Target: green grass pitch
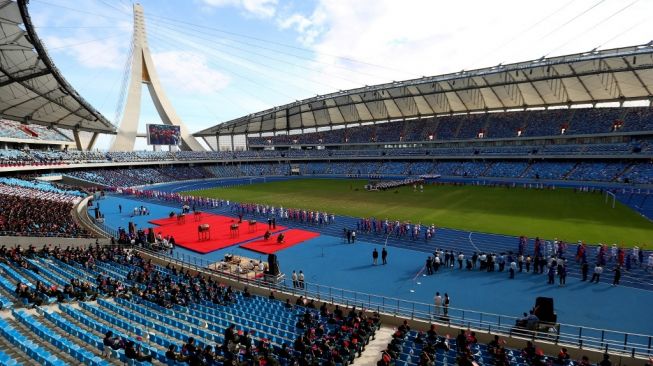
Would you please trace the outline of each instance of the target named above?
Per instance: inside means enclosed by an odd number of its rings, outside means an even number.
[[[570,189],[542,190],[497,188],[472,186],[425,186],[424,192],[414,192],[412,187],[403,187],[396,190],[368,192],[363,189],[366,180],[310,179],[298,179],[286,181],[256,184],[234,187],[185,192],[192,195],[226,199],[238,202],[248,202],[332,212],[338,215],[406,220],[450,228],[499,234],[537,236],[549,239],[556,238],[570,242],[581,240],[591,243],[617,243],[629,247],[646,244],[646,248],[651,248],[653,241],[653,224],[626,206],[618,203],[615,209],[604,203],[604,196],[599,194],[577,193]]]

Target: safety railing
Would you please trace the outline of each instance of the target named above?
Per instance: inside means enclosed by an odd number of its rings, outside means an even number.
[[[118,231],[108,226],[103,222],[91,217],[88,212],[88,201],[94,197],[92,196],[88,196],[78,203],[73,209],[72,213],[86,229],[92,232],[94,237],[107,238],[118,238]]]

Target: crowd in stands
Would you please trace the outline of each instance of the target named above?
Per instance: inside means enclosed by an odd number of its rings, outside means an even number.
[[[56,141],[71,142],[72,140],[62,132],[55,128],[50,128],[38,125],[30,124],[24,124],[10,120],[0,119],[0,138],[4,137],[25,140],[43,140]]]
[[[610,142],[563,141],[519,140],[521,136],[528,137],[567,135],[575,136],[621,132],[647,132],[653,129],[653,108],[615,108],[565,109],[461,115],[374,124],[310,133],[264,137],[248,137],[250,146],[280,145],[412,142],[459,140],[475,140],[474,144],[458,142],[448,142],[436,147],[426,148],[337,150],[312,149],[221,151],[194,152],[190,151],[84,152],[72,150],[0,150],[0,167],[35,165],[65,165],[87,163],[155,162],[162,161],[231,160],[290,158],[370,157],[399,156],[488,156],[611,155],[628,155],[650,153],[652,144],[647,140],[632,139]],[[63,131],[32,125],[25,125],[15,122],[0,120],[0,137],[61,139],[67,142],[70,138]],[[250,175],[267,175],[281,173],[278,167],[249,165],[253,170]],[[483,138],[503,138],[507,140],[498,145],[483,142]]]
[[[105,185],[119,187],[143,185],[183,180],[212,178],[215,176],[207,170],[201,167],[177,166],[164,166],[166,167],[148,168],[137,168],[133,169],[123,168],[116,168],[97,170],[79,170],[66,173],[67,175],[84,180]]]
[[[398,161],[312,162],[292,164],[274,162],[268,163],[210,165],[202,167],[177,166],[150,168],[114,168],[66,172],[67,175],[94,183],[117,187],[126,187],[183,180],[214,178],[274,176],[290,176],[292,166],[298,168],[298,173],[304,176],[319,175],[337,175],[358,178],[405,176],[419,177],[428,175],[448,177],[487,178],[515,178],[539,180],[614,182],[640,184],[653,184],[653,164],[649,162],[562,161],[534,160],[528,162],[516,160],[503,161],[463,160],[445,160],[436,162],[430,161]]]
[[[594,108],[543,110],[499,113],[488,113],[448,116],[410,121],[404,121],[373,124],[330,131],[325,131],[295,135],[285,135],[249,138],[249,145],[281,145],[382,142],[410,142],[442,140],[489,138],[506,138],[566,135],[607,134],[617,131],[631,132],[640,131],[650,131],[653,127],[653,112],[651,108],[643,107],[639,108]]]
[[[77,191],[64,189],[45,182],[35,182],[12,178],[0,178],[0,231],[1,235],[40,236],[80,237],[87,236],[87,232],[74,221],[71,212],[73,206],[81,200],[82,193]]]
[[[548,355],[532,341],[526,341],[522,349],[512,349],[506,346],[506,341],[496,334],[487,345],[479,342],[474,331],[461,329],[455,339],[447,334],[439,334],[436,325],[432,324],[428,331],[421,331],[413,330],[405,320],[402,325],[398,327],[387,347],[382,351],[381,359],[377,362],[377,366],[402,366],[413,365],[426,366],[454,364],[461,366],[485,365],[506,366],[510,365],[525,366],[588,366],[596,364],[598,366],[612,366],[612,361],[607,353],[595,363],[590,362],[590,357],[583,355],[577,360],[573,360],[567,348],[561,347],[557,355]]]
[[[85,194],[74,188],[53,183],[44,181],[30,180],[17,178],[7,177],[0,177],[0,184],[25,188],[45,192],[56,193],[64,195],[81,197],[85,197]]]
[[[381,326],[379,313],[359,311],[355,308],[332,307],[301,297],[294,301],[277,299],[277,292],[264,297],[251,294],[247,287],[242,291],[227,286],[210,276],[170,265],[159,265],[143,258],[138,252],[120,247],[91,245],[85,248],[31,247],[27,249],[0,247],[0,283],[2,303],[14,308],[9,298],[13,297],[25,306],[40,307],[39,315],[15,310],[1,322],[4,330],[23,323],[33,335],[27,335],[18,330],[0,335],[10,342],[20,342],[18,337],[41,338],[61,350],[56,356],[39,351],[31,353],[20,348],[10,356],[25,361],[42,356],[53,363],[62,357],[68,362],[99,363],[103,360],[97,356],[109,357],[114,354],[125,362],[129,360],[194,365],[350,365],[359,356]],[[455,338],[441,332],[434,323],[426,330],[413,330],[406,319],[393,333],[390,341],[380,355],[379,366],[396,366],[447,364],[469,365],[478,364],[509,365],[590,365],[590,358],[583,356],[575,362],[564,347],[557,355],[547,355],[532,341],[525,341],[524,349],[509,348],[498,335],[486,345],[479,342],[475,331],[461,330]],[[148,328],[156,329],[146,341],[143,337]],[[46,306],[58,302],[59,311],[52,311]],[[610,365],[607,353],[599,365]],[[66,303],[78,301],[74,308]]]
[[[465,158],[501,157],[510,158],[535,158],[590,155],[600,158],[604,156],[619,156],[625,158],[643,156],[653,151],[653,146],[649,140],[633,140],[628,142],[600,143],[554,143],[532,142],[522,145],[523,141],[512,141],[499,146],[481,143],[471,145],[458,143],[453,147],[448,144],[429,148],[339,149],[317,149],[261,150],[210,152],[110,152],[104,153],[94,152],[39,150],[22,150],[0,149],[0,168],[42,166],[66,167],[74,164],[143,162],[148,163],[220,160],[232,163],[232,168],[237,170],[244,161],[249,175],[278,175],[287,173],[287,166],[283,164],[271,165],[271,161],[254,165],[250,160],[297,159],[322,159],[327,160],[357,158],[370,158],[383,159],[389,157],[402,158],[435,158],[453,156]]]
[[[299,297],[294,305],[287,298],[285,303],[275,298],[274,292],[268,298],[251,294],[246,286],[243,292],[231,288],[204,274],[195,274],[170,265],[161,266],[144,259],[135,251],[121,247],[92,245],[86,248],[54,248],[46,246],[39,250],[31,246],[26,249],[0,247],[1,284],[4,293],[17,298],[25,305],[34,307],[59,302],[60,315],[45,309],[40,317],[20,312],[13,312],[14,320],[4,320],[3,330],[18,322],[29,324],[39,323],[44,331],[37,334],[60,348],[68,361],[76,360],[80,363],[94,362],[99,365],[102,360],[93,355],[109,356],[114,352],[125,361],[129,360],[209,366],[265,364],[269,365],[352,364],[381,325],[378,313],[365,313],[354,308],[329,308],[324,302],[318,309],[315,301]],[[144,333],[143,328],[153,326],[159,334],[150,333],[147,343],[140,335]],[[48,334],[64,333],[52,330],[52,326],[66,332],[63,337],[49,339]],[[0,335],[16,342],[16,333]],[[79,300],[79,307],[71,308],[66,303]],[[91,328],[92,332],[79,332],[80,326]],[[4,295],[0,295],[5,304],[12,305]],[[93,334],[101,333],[100,339],[93,339]],[[71,341],[82,346],[65,345]],[[28,278],[38,279],[34,285]],[[52,364],[56,357],[47,357]],[[97,305],[85,302],[97,300]]]

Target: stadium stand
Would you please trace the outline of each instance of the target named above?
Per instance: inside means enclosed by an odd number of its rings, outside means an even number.
[[[504,141],[499,144],[491,142],[486,143],[478,139],[473,143],[459,143],[455,145],[439,143],[428,147],[396,147],[390,148],[354,146],[341,146],[337,148],[323,149],[257,150],[210,152],[145,152],[82,152],[74,150],[26,150],[4,149],[0,150],[0,168],[20,167],[27,166],[74,165],[95,163],[110,164],[172,162],[215,161],[234,161],[284,159],[335,159],[368,157],[372,158],[389,157],[442,157],[453,156],[466,158],[487,157],[513,157],[527,158],[533,156],[550,156],[574,158],[590,155],[609,158],[615,157],[624,158],[650,157],[651,151],[650,136],[639,138],[625,137],[615,142],[564,140],[544,140]]]
[[[184,180],[211,178],[215,176],[208,171],[200,167],[177,166],[173,167],[167,167],[128,169],[116,168],[108,169],[75,171],[67,173],[70,176],[84,180],[111,186],[120,187]]]
[[[31,246],[25,250],[0,248],[0,303],[11,312],[0,320],[0,360],[7,365],[36,363],[54,365],[74,364],[105,365],[119,363],[140,364],[135,360],[171,365],[184,364],[227,365],[260,363],[286,365],[300,364],[347,365],[355,362],[382,324],[378,314],[324,305],[300,297],[294,304],[252,294],[229,287],[209,276],[197,274],[174,265],[155,264],[130,249],[105,246],[71,249],[46,246],[39,250]],[[414,330],[405,322],[393,332],[391,340],[381,356],[383,362],[406,366],[424,364],[423,359],[428,357],[438,365],[455,364],[496,364],[527,365],[557,363],[557,355],[545,355],[540,348],[524,342],[527,347],[521,350],[505,346],[501,341],[481,345],[473,331],[462,332],[454,339],[438,332],[438,328]],[[563,365],[580,365],[582,360],[574,361],[563,355]],[[36,313],[29,311],[32,306],[38,309]]]
[[[0,235],[29,236],[86,237],[88,233],[74,221],[70,213],[73,206],[81,200],[82,193],[76,191],[66,190],[44,182],[35,182],[11,178],[0,178]]]
[[[107,365],[114,360],[126,362],[130,359],[151,360],[165,364],[185,363],[208,365],[255,363],[265,360],[289,366],[302,359],[311,362],[340,364],[344,365],[354,362],[380,325],[379,317],[351,309],[348,313],[332,312],[325,305],[318,311],[312,302],[297,301],[296,305],[235,290],[216,281],[212,277],[196,275],[173,266],[160,266],[145,260],[137,253],[117,247],[92,247],[85,249],[63,249],[46,247],[40,250],[31,247],[26,250],[0,248],[0,256],[5,262],[0,264],[0,300],[5,308],[11,308],[11,316],[0,319],[0,346],[16,345],[18,347],[0,355],[4,364],[39,362],[54,365],[74,364]],[[35,314],[20,307],[39,307],[40,311]],[[140,351],[140,357],[129,349],[133,346]],[[180,345],[178,353],[172,346]]]
[[[486,161],[453,160],[441,161],[383,161],[367,160],[365,161],[320,162],[301,163],[296,164],[299,169],[299,174],[307,176],[316,175],[353,176],[357,177],[437,174],[446,177],[534,179],[539,180],[591,182],[608,182],[642,184],[650,184],[653,180],[653,170],[650,163],[611,162],[599,161],[516,161],[512,160]],[[275,176],[290,176],[292,163],[275,163],[226,164],[188,167],[184,166],[148,168],[111,168],[68,171],[66,175],[94,183],[116,187],[124,187],[187,180],[214,178]]]
[[[276,230],[276,218],[291,230],[302,228],[338,239],[355,227],[366,244],[389,246],[447,259],[450,272],[493,271],[515,266],[516,255],[527,254],[527,273],[533,258],[533,279],[557,273],[578,277],[589,261],[606,266],[614,261],[614,278],[624,265],[623,284],[639,291],[652,291],[653,253],[644,267],[644,250],[592,245],[520,237],[518,246],[515,237],[438,228],[438,247],[433,239],[437,226],[408,221],[391,222],[372,217],[337,217],[333,214],[302,209],[277,207],[190,196],[154,184],[185,181],[177,187],[244,184],[294,175],[371,178],[366,188],[391,188],[409,185],[423,194],[423,184],[478,184],[511,189],[518,184],[542,190],[573,181],[575,193],[610,194],[639,212],[653,218],[653,201],[649,185],[653,183],[653,110],[651,106],[649,44],[614,50],[605,50],[479,70],[360,88],[312,98],[242,117],[193,134],[217,150],[224,135],[240,133],[246,138],[242,151],[76,151],[93,147],[99,134],[117,134],[113,149],[131,150],[137,134],[138,104],[141,82],[147,82],[163,121],[181,127],[182,149],[202,150],[161,92],[144,39],[143,8],[135,4],[135,28],[131,55],[137,68],[131,68],[131,92],[121,91],[116,111],[125,110],[120,129],[91,107],[65,80],[49,58],[22,1],[4,1],[2,7],[1,90],[2,117],[0,123],[0,193],[0,365],[138,365],[161,364],[172,366],[346,366],[356,363],[377,336],[391,333],[386,350],[371,357],[381,366],[515,365],[520,366],[590,366],[588,357],[572,360],[564,347],[557,356],[549,351],[560,345],[573,346],[575,354],[591,353],[601,366],[610,366],[607,351],[641,365],[651,354],[652,335],[595,328],[593,313],[582,326],[492,314],[483,309],[467,310],[422,303],[406,296],[378,303],[344,287],[338,290],[292,278],[292,287],[261,260],[250,268],[216,271],[233,253],[205,267],[170,238],[155,237],[154,228],[147,230],[150,202],[158,216],[185,224],[185,214],[194,211],[191,236],[211,233],[195,206],[227,215],[224,223],[235,240],[244,215],[253,228],[266,220]],[[99,208],[106,191],[90,187],[89,192],[34,179],[41,171],[46,179],[60,179],[83,186],[104,185],[117,222],[129,221],[128,230],[108,226]],[[647,100],[649,107],[571,108],[571,104],[630,103]],[[401,287],[427,276],[411,264]],[[454,266],[454,252],[467,256],[467,268]],[[525,110],[535,105],[566,105],[570,108]],[[475,331],[495,340],[486,345],[477,340]],[[238,252],[252,242],[233,242]],[[134,216],[122,207],[135,201]],[[550,343],[546,355],[535,343]],[[461,328],[454,340],[445,332]],[[301,257],[302,265],[313,266],[308,256]],[[610,280],[605,274],[601,281],[602,291]],[[54,247],[52,240],[71,244]],[[38,250],[32,242],[48,243]],[[586,63],[578,73],[572,66]],[[497,332],[513,343],[504,343]],[[281,233],[276,244],[284,244]]]
[[[520,130],[520,136],[537,137],[558,136],[563,134],[568,135],[607,134],[615,132],[647,132],[653,127],[653,113],[650,108],[632,107],[634,108],[597,108],[538,110],[531,111],[448,116],[407,121],[392,122],[304,134],[297,138],[284,135],[261,137],[250,137],[248,142],[250,146],[277,145],[287,145],[294,141],[300,144],[319,144],[350,143],[422,141],[468,139],[477,139],[480,132],[484,132],[484,138],[516,138]]]
[[[23,124],[14,121],[2,119],[0,122],[0,138],[8,138],[32,140],[46,140],[55,141],[70,142],[73,140],[61,132],[53,128],[47,128],[43,126],[30,124]]]

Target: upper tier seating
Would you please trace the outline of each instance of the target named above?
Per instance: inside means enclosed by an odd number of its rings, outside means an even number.
[[[331,131],[324,131],[291,136],[283,135],[264,137],[249,137],[249,145],[323,144],[344,143],[387,142],[476,139],[482,131],[485,138],[507,138],[547,136],[555,136],[563,134],[577,135],[584,134],[606,134],[617,131],[631,132],[636,131],[653,131],[653,110],[649,107],[636,107],[632,108],[605,108],[561,109],[447,116],[395,122],[380,123]]]
[[[38,125],[30,124],[22,124],[18,122],[8,120],[0,119],[0,137],[12,138],[30,140],[41,140],[58,141],[71,142],[72,140],[67,136],[57,130]]]

